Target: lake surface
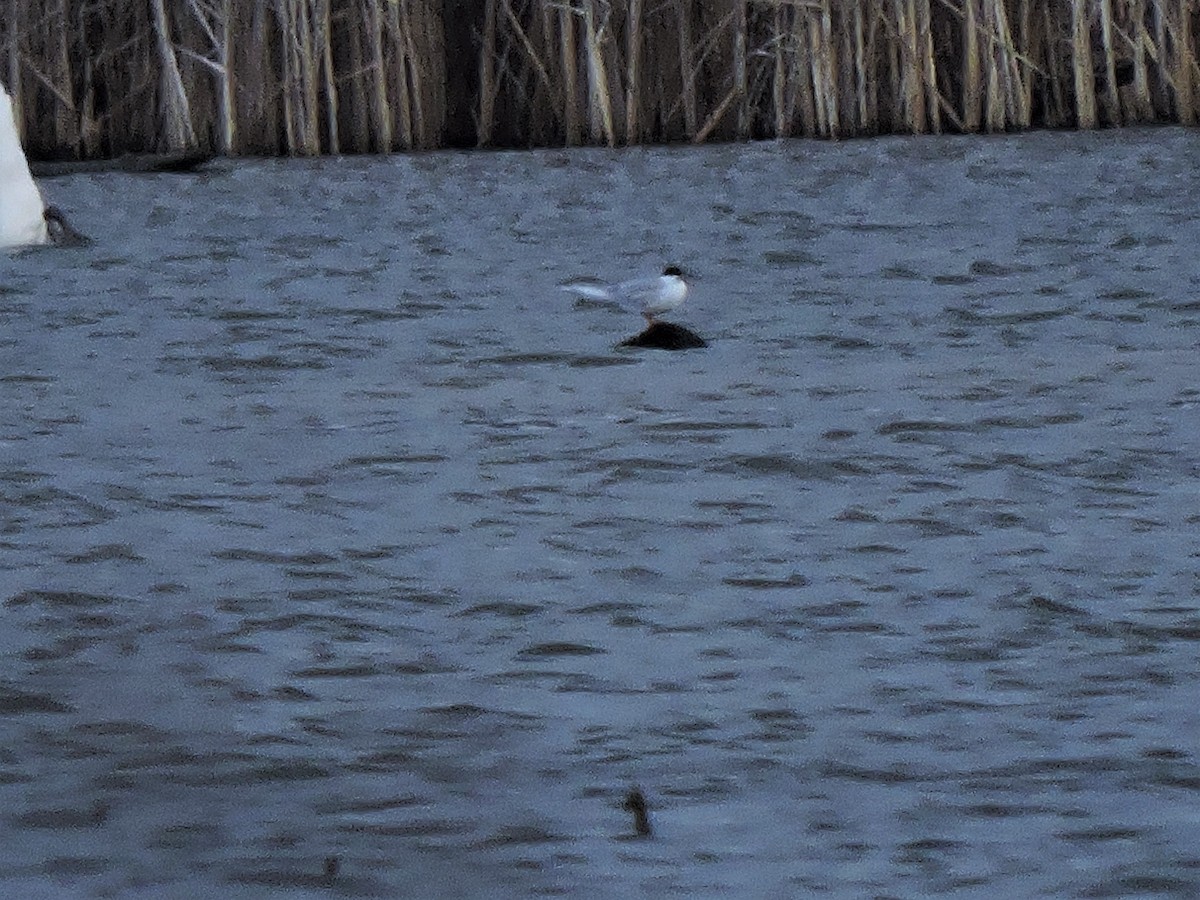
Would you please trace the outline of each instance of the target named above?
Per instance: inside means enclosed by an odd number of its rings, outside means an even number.
[[[10,897],[517,896],[659,897],[1194,896],[1200,892],[1200,380],[1200,132],[1164,129],[968,138],[223,163],[196,177],[77,176],[42,185],[96,246],[0,255],[0,892]],[[668,318],[704,334],[711,347],[680,353],[615,348],[642,326],[638,315],[556,290],[569,277],[650,275],[670,260],[694,277],[693,296]],[[639,840],[621,800],[635,784],[647,793],[655,835]]]

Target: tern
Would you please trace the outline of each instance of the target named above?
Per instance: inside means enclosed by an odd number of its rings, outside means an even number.
[[[626,308],[635,309],[642,314],[650,325],[656,317],[680,306],[686,298],[689,290],[681,269],[675,265],[667,265],[660,276],[633,279],[613,284],[606,284],[590,279],[573,281],[560,286],[562,290],[595,300],[615,302]]]

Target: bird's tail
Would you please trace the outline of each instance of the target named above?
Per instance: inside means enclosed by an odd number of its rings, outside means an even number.
[[[610,289],[605,286],[592,282],[584,281],[568,282],[559,286],[561,290],[590,299],[604,301],[611,301],[615,299]]]

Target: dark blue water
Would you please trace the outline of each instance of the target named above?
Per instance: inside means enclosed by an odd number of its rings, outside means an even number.
[[[0,257],[0,891],[21,897],[497,896],[1191,896],[1199,893],[1200,506],[1197,345],[1200,340],[1200,137],[1184,129],[653,150],[473,154],[219,165],[200,177],[86,176],[43,185],[97,245]],[[610,305],[574,301],[555,286],[569,277],[651,275],[672,260],[694,276],[694,295],[670,318],[705,335],[712,347],[680,354],[614,349],[642,323]],[[655,836],[638,840],[621,798],[636,784],[647,793]]]

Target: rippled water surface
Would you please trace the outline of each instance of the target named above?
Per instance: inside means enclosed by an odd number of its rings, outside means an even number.
[[[1200,554],[1198,133],[1128,131],[969,138],[222,164],[198,177],[77,176],[44,185],[97,246],[0,255],[0,838],[0,891],[9,896],[679,896],[1193,896],[1200,892]],[[675,354],[614,348],[641,326],[637,316],[555,290],[568,277],[647,274],[678,261],[695,277],[694,295],[669,318],[705,335],[711,348]],[[637,839],[621,798],[636,784],[648,795],[655,836]]]

